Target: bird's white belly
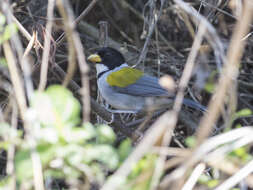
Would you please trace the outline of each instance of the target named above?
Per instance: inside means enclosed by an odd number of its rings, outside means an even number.
[[[98,80],[98,87],[100,92],[102,96],[106,101],[109,104],[113,107],[117,109],[124,110],[132,110],[134,111],[142,109],[145,103],[145,98],[143,97],[133,96],[116,92],[113,88],[108,85],[103,78],[107,76],[102,76],[101,79]]]

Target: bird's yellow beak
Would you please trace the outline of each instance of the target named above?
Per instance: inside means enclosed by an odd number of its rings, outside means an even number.
[[[86,59],[89,61],[93,63],[101,63],[102,61],[101,57],[97,54],[93,54],[91,55]]]

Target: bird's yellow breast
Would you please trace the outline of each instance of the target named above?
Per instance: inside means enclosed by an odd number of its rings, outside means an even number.
[[[144,73],[141,71],[140,70],[129,67],[125,67],[117,71],[110,73],[107,77],[107,83],[111,86],[122,87],[122,88],[135,83],[139,78],[143,76]]]

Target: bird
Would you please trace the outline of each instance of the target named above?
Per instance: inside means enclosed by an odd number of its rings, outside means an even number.
[[[174,98],[175,94],[174,92],[170,92],[159,84],[159,78],[146,74],[142,71],[135,68],[130,67],[127,63],[122,53],[115,49],[110,47],[103,47],[98,49],[95,53],[90,55],[87,59],[89,62],[95,64],[97,75],[97,84],[99,91],[101,95],[109,105],[118,110],[138,112],[145,108],[147,104],[147,98],[156,98],[161,97],[166,98],[170,100]],[[184,98],[183,103],[184,104],[195,109],[203,111],[206,108],[199,103],[192,100]]]

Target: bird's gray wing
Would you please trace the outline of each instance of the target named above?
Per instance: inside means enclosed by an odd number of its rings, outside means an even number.
[[[137,82],[126,87],[120,87],[114,86],[113,89],[120,93],[128,94],[130,95],[147,97],[158,96],[169,96],[168,91],[161,87],[158,81],[158,78],[146,75],[141,76],[137,81],[135,81]]]

